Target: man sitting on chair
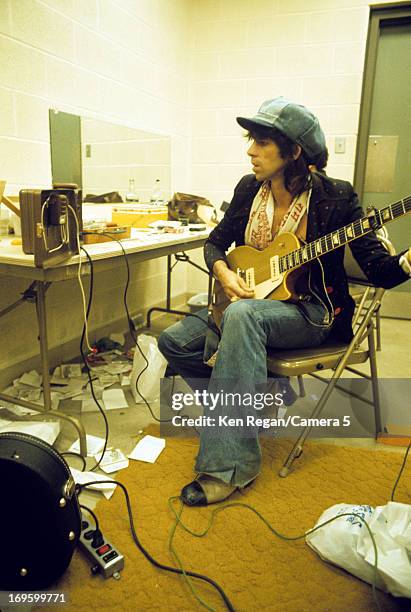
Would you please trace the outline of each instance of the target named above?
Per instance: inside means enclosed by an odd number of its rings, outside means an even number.
[[[234,241],[236,246],[249,245],[263,251],[280,232],[291,232],[307,243],[363,217],[359,201],[349,182],[330,178],[321,172],[312,172],[309,166],[315,165],[320,171],[326,162],[327,152],[324,135],[317,119],[307,108],[280,97],[264,102],[253,118],[238,117],[237,122],[247,130],[250,144],[247,152],[251,159],[253,174],[244,176],[235,188],[233,199],[222,220],[211,233],[204,247],[204,254],[207,265],[231,302],[224,311],[218,348],[209,340],[214,336],[207,322],[207,309],[198,313],[201,319],[189,316],[165,330],[159,338],[159,347],[172,369],[190,383],[195,379],[203,379],[209,390],[234,389],[238,383],[242,390],[254,391],[267,381],[267,347],[286,349],[315,347],[324,342],[330,334],[348,343],[352,337],[351,321],[354,309],[343,265],[344,247],[340,247],[306,265],[305,283],[307,290],[305,299],[296,303],[266,299],[253,299],[254,293],[242,278],[227,266],[226,252]],[[183,488],[181,495],[183,502],[189,505],[204,505],[225,499],[238,488],[243,488],[253,481],[260,472],[261,456],[257,427],[250,429],[242,436],[231,427],[201,427],[199,452],[195,464],[197,478]],[[354,256],[370,281],[385,288],[392,288],[408,279],[411,271],[411,251],[394,256],[389,256],[372,232],[349,243]],[[235,416],[237,409],[220,403],[214,414]],[[285,388],[285,400],[290,392]]]

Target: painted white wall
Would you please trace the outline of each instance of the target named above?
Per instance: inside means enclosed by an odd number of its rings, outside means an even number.
[[[188,191],[206,196],[219,207],[223,199],[230,199],[237,180],[249,170],[245,144],[235,120],[237,114],[252,115],[264,99],[284,94],[312,108],[323,125],[330,151],[329,174],[352,180],[369,9],[367,0],[190,0],[0,0],[0,176],[9,180],[6,193],[15,194],[21,186],[45,187],[50,185],[48,107],[54,107],[168,135],[172,138],[171,190]],[[24,306],[1,321],[3,331],[0,367],[38,353],[32,306]],[[76,337],[81,329],[80,300],[75,283],[49,289],[51,347]],[[130,294],[133,310],[160,301],[164,290],[164,262],[153,261],[134,271]],[[92,324],[117,320],[122,314],[120,292],[124,281],[117,275],[109,275],[98,284]],[[0,308],[17,298],[27,283],[0,276]],[[205,276],[191,268],[186,272],[182,265],[177,290],[204,291]],[[334,154],[334,137],[346,137],[346,153]],[[196,253],[197,261],[202,262],[202,254]]]
[[[90,116],[170,136],[172,149],[171,180],[172,190],[188,190],[188,168],[187,65],[188,0],[0,0],[0,178],[7,179],[6,194],[14,195],[23,187],[50,187],[51,169],[49,147],[48,109],[53,106],[67,112]],[[49,323],[48,327],[50,347],[55,347],[80,336],[82,325],[79,289],[74,281],[53,285],[48,292]],[[1,369],[38,354],[37,332],[33,305],[24,305],[0,321],[2,332]],[[121,320],[126,329],[122,300],[125,278],[121,271],[97,275],[91,327]],[[134,312],[165,299],[165,259],[144,263],[133,270],[129,296],[130,308]],[[29,282],[0,276],[0,309],[18,298]],[[182,266],[182,282],[174,285],[176,295],[186,290],[186,272]]]
[[[191,4],[193,51],[191,58],[191,82],[190,93],[192,149],[191,179],[193,188],[202,191],[217,203],[229,197],[238,178],[249,169],[242,132],[234,118],[239,115],[249,116],[255,113],[263,100],[283,95],[308,106],[317,115],[326,134],[330,154],[329,174],[350,180],[353,176],[354,160],[369,9],[366,0],[263,0],[253,3],[246,0],[197,0]],[[334,136],[344,136],[346,140],[346,153],[334,154]]]
[[[247,145],[235,116],[252,116],[264,100],[282,95],[307,106],[317,115],[324,130],[330,155],[327,171],[329,175],[348,180],[353,180],[362,81],[369,14],[369,3],[365,0],[260,0],[254,3],[247,0],[195,0],[190,3],[192,31],[191,78],[190,82],[191,156],[190,174],[192,191],[207,196],[218,208],[224,200],[230,201],[234,187],[242,175],[251,171],[246,153]],[[203,290],[202,276],[194,269],[189,271],[189,285],[194,292]],[[335,139],[338,135],[344,137],[346,143],[345,154],[335,154]]]

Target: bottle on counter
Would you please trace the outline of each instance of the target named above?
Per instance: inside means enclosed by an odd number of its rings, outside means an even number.
[[[129,187],[128,191],[125,196],[125,200],[128,202],[137,202],[140,200],[139,199],[135,192],[135,182],[134,178],[130,178],[129,181]]]
[[[0,235],[7,235],[9,230],[10,214],[9,210],[3,205],[0,204]],[[1,203],[1,199],[0,197],[0,201]]]
[[[152,193],[150,197],[150,202],[157,205],[163,205],[164,203],[164,198],[163,193],[161,187],[160,179],[156,179],[154,188]]]

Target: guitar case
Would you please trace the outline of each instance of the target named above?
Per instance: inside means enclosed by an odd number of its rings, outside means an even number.
[[[52,446],[38,438],[26,434],[14,432],[0,433],[0,484],[1,490],[0,513],[0,591],[32,591],[45,589],[57,581],[67,569],[78,541],[81,529],[81,515],[73,478],[65,460]]]

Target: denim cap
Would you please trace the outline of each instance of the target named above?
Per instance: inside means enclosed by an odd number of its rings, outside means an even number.
[[[291,140],[301,146],[303,150],[309,158],[315,157],[326,150],[326,146],[325,137],[318,120],[313,113],[303,106],[295,103],[283,97],[267,100],[262,104],[255,116],[251,118],[237,117],[236,119],[240,126],[247,130],[251,131],[259,126],[278,129]]]

